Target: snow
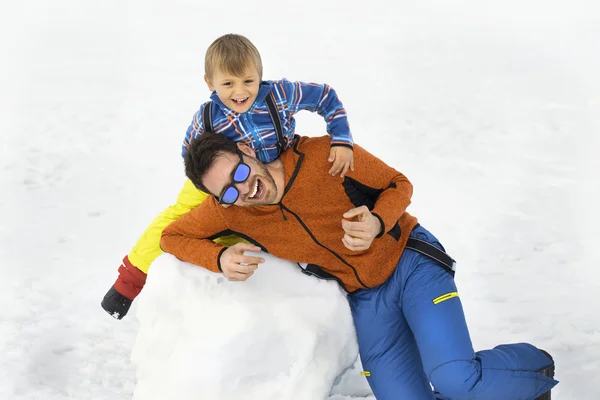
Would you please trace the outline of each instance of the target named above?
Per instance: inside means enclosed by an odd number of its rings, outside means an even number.
[[[310,0],[289,6],[274,1],[211,3],[178,0],[172,1],[32,2],[4,2],[0,16],[0,205],[3,215],[0,231],[0,399],[130,399],[136,389],[136,369],[130,358],[140,326],[135,315],[143,309],[137,301],[126,318],[117,322],[99,307],[100,299],[114,281],[119,263],[151,219],[174,199],[183,181],[179,144],[194,111],[209,96],[202,79],[204,50],[215,37],[231,31],[247,35],[261,49],[266,77],[326,82],[336,88],[347,109],[356,141],[407,175],[416,187],[410,211],[439,238],[458,263],[457,281],[475,347],[481,349],[508,342],[529,341],[550,351],[556,359],[559,383],[552,396],[559,400],[590,399],[600,394],[595,382],[600,366],[600,323],[596,298],[600,288],[599,255],[595,250],[599,241],[600,150],[600,5],[597,1],[477,0],[372,1],[365,5]],[[324,134],[324,124],[317,115],[298,114],[298,134]],[[335,400],[342,400],[347,393],[335,393]]]
[[[341,372],[349,369],[360,371],[360,364],[354,367],[358,355],[358,348],[347,298],[337,283],[304,275],[296,264],[263,254],[266,261],[247,282],[230,282],[222,276],[183,262],[168,254],[157,259],[148,278],[148,282],[138,301],[139,330],[132,357],[136,370],[137,383],[133,399],[241,399],[325,399]],[[371,392],[363,377],[363,395]],[[345,388],[337,386],[336,392],[344,392]],[[356,388],[351,388],[352,394],[356,395]]]

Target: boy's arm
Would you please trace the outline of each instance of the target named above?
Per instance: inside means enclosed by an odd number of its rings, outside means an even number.
[[[198,206],[209,196],[196,188],[188,178],[185,183],[177,198],[176,203],[168,207],[154,219],[145,231],[140,237],[128,256],[129,262],[138,269],[146,274],[151,264],[162,252],[159,244],[162,231],[171,223]],[[231,236],[227,236],[216,240],[225,245],[231,245],[241,241],[241,239]]]
[[[210,199],[172,223],[163,230],[160,242],[162,250],[171,254],[183,261],[192,263],[215,272],[221,272],[220,265],[220,255],[228,248],[211,240],[229,231],[221,214],[218,209],[219,205]]]
[[[275,90],[279,91],[278,95],[286,101],[288,105],[289,112],[293,114],[301,110],[308,110],[317,113],[323,117],[327,125],[327,131],[331,136],[331,146],[345,146],[351,148],[353,147],[353,141],[348,121],[346,112],[334,89],[327,84],[323,84],[299,82],[292,82],[284,79],[273,83]]]
[[[358,145],[354,145],[354,154],[355,162],[361,166],[354,171],[349,171],[346,176],[354,180],[361,184],[367,186],[364,190],[374,189],[380,192],[371,213],[376,215],[380,220],[382,224],[382,228],[381,232],[387,232],[395,225],[410,204],[413,191],[413,187],[407,177],[368,152]]]

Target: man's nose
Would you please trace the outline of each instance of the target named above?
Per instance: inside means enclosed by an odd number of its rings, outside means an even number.
[[[238,190],[241,194],[245,194],[249,193],[251,188],[250,185],[249,179],[241,183],[237,183],[236,186]]]

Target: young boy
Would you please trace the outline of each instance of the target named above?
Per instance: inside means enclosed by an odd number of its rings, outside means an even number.
[[[329,173],[343,177],[349,169],[353,170],[353,143],[345,109],[332,88],[325,84],[291,82],[284,79],[279,81],[262,81],[262,62],[258,50],[248,39],[240,35],[227,34],[214,41],[207,50],[205,58],[205,81],[212,93],[210,101],[201,105],[186,133],[182,149],[184,156],[192,139],[206,132],[212,132],[224,135],[233,140],[242,142],[251,147],[261,161],[267,163],[276,159],[292,142],[295,129],[294,114],[301,110],[315,111],[326,120],[327,131],[331,136],[331,145],[328,160],[332,164]],[[101,306],[114,317],[120,319],[126,315],[133,301],[143,288],[150,265],[162,252],[159,245],[161,233],[169,224],[196,207],[209,196],[199,190],[187,179],[174,205],[170,206],[154,219],[119,267],[117,280],[104,297]],[[242,240],[237,236],[229,236],[215,241],[230,246]]]

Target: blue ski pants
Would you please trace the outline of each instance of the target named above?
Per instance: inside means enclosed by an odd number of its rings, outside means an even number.
[[[554,387],[558,382],[537,372],[551,365],[551,361],[535,347],[526,343],[500,345],[491,350],[474,352],[464,314],[453,276],[439,264],[430,258],[407,248],[403,253],[393,274],[385,283],[377,287],[358,291],[349,296],[350,303],[356,329],[360,353],[365,374],[377,400],[421,400],[441,399],[532,400]],[[417,226],[409,236],[426,241],[443,250],[442,246],[434,236],[421,226]]]

